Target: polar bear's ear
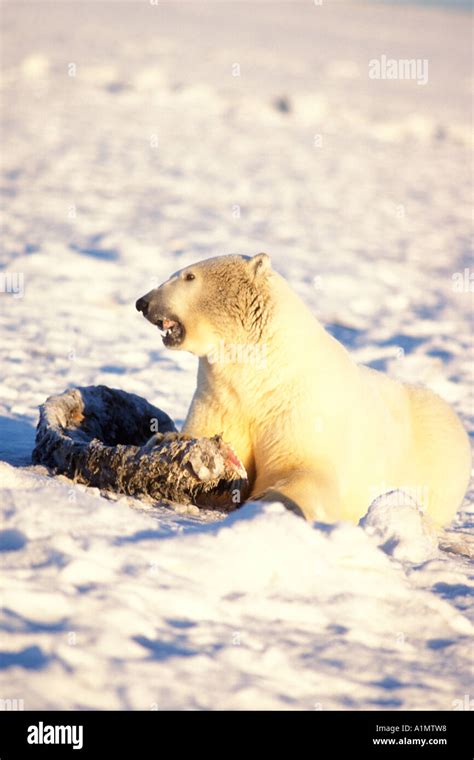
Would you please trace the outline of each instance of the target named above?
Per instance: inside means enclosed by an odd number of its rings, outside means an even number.
[[[249,263],[252,269],[255,276],[259,275],[267,271],[271,268],[271,260],[269,255],[265,253],[259,253],[251,258]]]

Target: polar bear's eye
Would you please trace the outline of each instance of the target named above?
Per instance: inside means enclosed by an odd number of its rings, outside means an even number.
[[[195,279],[195,275],[193,273],[189,272],[188,274],[187,272],[184,279],[187,281],[191,281]]]

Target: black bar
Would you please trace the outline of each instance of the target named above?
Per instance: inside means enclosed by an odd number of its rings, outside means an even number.
[[[416,711],[352,712],[219,712],[182,711],[108,712],[74,711],[55,712],[6,710],[0,713],[0,760],[17,760],[24,757],[89,758],[127,757],[138,760],[146,756],[181,753],[187,749],[193,753],[226,755],[229,749],[233,755],[240,751],[247,756],[259,746],[264,748],[266,757],[273,746],[281,755],[288,746],[292,754],[303,752],[313,758],[347,757],[394,758],[449,758],[455,760],[473,760],[473,713],[466,710],[447,712]],[[46,743],[52,739],[59,743]]]

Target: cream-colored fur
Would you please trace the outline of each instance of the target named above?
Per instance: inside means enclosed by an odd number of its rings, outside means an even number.
[[[252,498],[282,500],[289,508],[302,512],[307,519],[330,521],[345,519],[358,522],[376,496],[393,489],[407,490],[440,526],[451,520],[463,500],[471,469],[471,456],[468,438],[457,416],[441,398],[421,387],[406,385],[354,362],[347,350],[328,334],[287,282],[271,268],[269,257],[261,253],[256,257],[226,256],[201,262],[186,268],[146,296],[150,322],[171,315],[185,326],[185,338],[178,348],[191,351],[199,356],[197,387],[182,431],[196,437],[220,434],[234,447],[249,473]],[[235,350],[225,353],[223,347],[252,346],[250,360]],[[184,278],[189,272],[195,275],[191,282]]]

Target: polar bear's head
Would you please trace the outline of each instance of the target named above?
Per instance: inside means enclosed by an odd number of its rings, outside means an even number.
[[[268,280],[272,268],[268,254],[260,253],[253,257],[234,255],[217,257],[198,262],[175,273],[168,280],[136,301],[136,307],[149,321],[160,329],[164,345],[169,348],[189,351],[201,357],[212,351],[219,341],[238,343],[256,343],[260,340],[268,318],[270,309]]]

